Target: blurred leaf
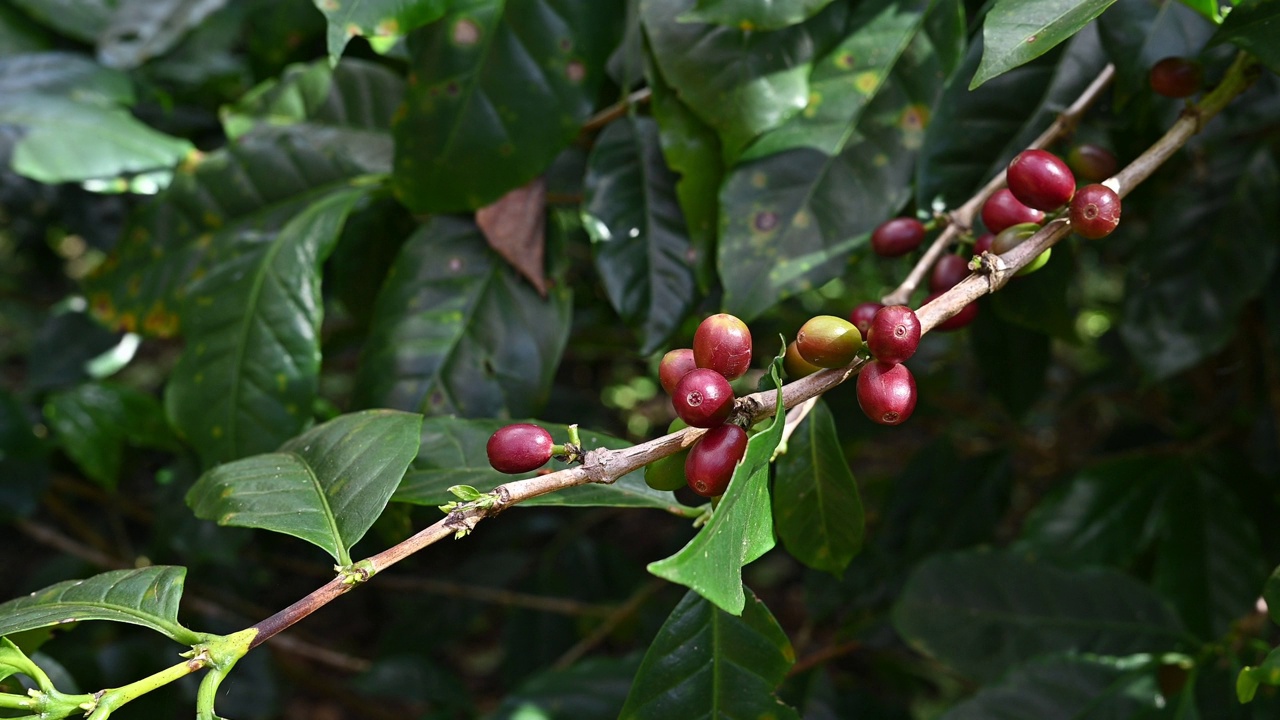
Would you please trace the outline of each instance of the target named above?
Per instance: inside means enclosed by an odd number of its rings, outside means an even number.
[[[108,330],[84,313],[74,310],[59,312],[55,309],[40,327],[27,359],[28,374],[27,385],[31,390],[45,390],[76,385],[90,377],[88,366],[91,361],[120,344],[122,335]]]
[[[150,628],[184,645],[193,645],[204,640],[204,635],[185,628],[177,620],[178,605],[183,591],[186,568],[170,566],[151,566],[138,569],[109,571],[86,579],[61,582],[25,596],[0,604],[0,637],[32,629],[86,620],[105,620],[134,624]]]
[[[776,30],[805,21],[830,4],[832,0],[696,0],[695,6],[676,18],[681,22],[699,22],[725,25],[744,31],[761,31]]]
[[[42,444],[33,431],[33,423],[20,403],[7,391],[0,389],[0,521],[8,521],[14,518],[27,516],[35,511],[47,480],[48,470]]]
[[[769,427],[750,437],[744,457],[735,468],[729,486],[716,507],[711,518],[679,552],[667,558],[648,564],[648,570],[654,575],[691,588],[719,608],[734,615],[742,615],[745,600],[741,578],[741,569],[775,546],[769,496],[769,466],[782,435],[785,416],[780,378],[782,359],[779,355],[771,365],[770,375],[777,390],[777,413]]]
[[[1280,73],[1280,48],[1275,41],[1277,32],[1280,28],[1280,5],[1262,0],[1240,0],[1230,11],[1211,40],[1210,44],[1229,42],[1241,49],[1254,55],[1273,72]]]
[[[51,51],[8,56],[0,60],[0,90],[6,98],[31,93],[105,106],[117,103],[131,106],[136,99],[130,78],[121,72],[100,66],[85,56],[68,52]]]
[[[1115,0],[997,0],[985,18],[983,28],[984,51],[981,62],[968,88],[975,89],[989,80],[1035,59],[1076,34],[1111,5]]]
[[[52,44],[49,34],[20,11],[8,5],[0,5],[0,57],[39,52],[50,49]]]
[[[1273,623],[1280,625],[1280,567],[1277,567],[1267,579],[1264,588],[1262,596],[1267,604],[1269,615]]]
[[[545,298],[547,294],[547,283],[544,255],[545,246],[546,188],[545,178],[540,177],[504,195],[494,203],[478,209],[476,213],[476,222],[490,247],[500,255],[538,290],[539,294]]]
[[[533,716],[541,720],[615,720],[618,716],[641,661],[639,655],[630,655],[622,658],[595,658],[582,661],[567,669],[550,669],[534,676],[524,682],[504,699],[500,707],[491,715],[487,716],[490,720],[522,720]]]
[[[1209,167],[1203,175],[1181,179],[1153,221],[1135,256],[1128,264],[1124,313],[1119,333],[1145,373],[1158,380],[1171,377],[1219,351],[1235,333],[1237,315],[1263,289],[1280,253],[1272,230],[1280,223],[1280,206],[1270,200],[1280,195],[1280,171],[1266,149],[1246,157],[1225,148],[1207,157]],[[1250,146],[1236,147],[1249,153]]]
[[[1163,58],[1172,56],[1193,57],[1198,55],[1216,28],[1183,4],[1174,2],[1157,3],[1127,1],[1118,3],[1101,16],[1098,23],[1100,37],[1108,59],[1116,66],[1115,98],[1130,117],[1142,108],[1142,104],[1154,100],[1158,103],[1162,98],[1152,98],[1148,79],[1150,68]],[[1130,105],[1130,101],[1138,101],[1137,105]]]
[[[127,69],[136,68],[148,60],[162,55],[174,46],[189,31],[226,4],[228,0],[117,0],[118,5],[106,26],[97,37],[99,59],[107,66]]]
[[[1000,552],[970,552],[935,555],[914,570],[893,610],[893,624],[908,642],[963,674],[988,683],[1011,668],[1037,655],[1071,652],[1122,655],[1170,650],[1190,643],[1176,616],[1156,593],[1126,575],[1110,570],[1065,571]]]
[[[967,20],[964,0],[936,0],[925,17],[924,31],[927,33],[941,64],[944,77],[950,78],[959,67],[965,58],[968,39],[966,28]]]
[[[177,443],[166,422],[160,403],[149,394],[121,385],[109,383],[88,383],[52,395],[45,405],[44,414],[60,445],[87,476],[109,489],[116,488],[125,444],[175,450]]]
[[[626,323],[640,331],[642,355],[648,355],[660,348],[690,311],[695,296],[694,276],[689,257],[691,248],[674,190],[675,178],[664,162],[659,143],[659,128],[654,120],[646,118],[625,118],[612,123],[598,136],[588,163],[582,209],[583,223],[593,242],[596,265],[610,302]]]
[[[379,295],[373,326],[366,344],[357,382],[364,405],[393,407],[433,414],[457,414],[466,417],[526,417],[535,415],[549,395],[552,380],[568,337],[572,293],[566,284],[557,284],[545,301],[489,249],[475,225],[459,218],[436,216],[407,241]]]
[[[344,415],[316,427],[282,445],[278,452],[258,455],[221,465],[203,474],[187,494],[187,503],[198,517],[226,526],[261,528],[298,537],[327,550],[342,567],[352,563],[348,550],[366,533],[386,505],[418,449],[422,416],[390,410],[370,410]]]
[[[487,493],[504,482],[536,476],[538,471],[516,475],[507,475],[494,470],[488,462],[486,445],[490,436],[510,421],[485,419],[467,420],[447,416],[427,418],[423,423],[421,444],[417,458],[396,491],[392,500],[434,507],[455,499],[447,488],[457,485],[468,485]],[[644,482],[642,469],[623,476],[612,484],[591,484],[570,488],[528,500],[520,506],[627,507],[645,507],[666,510],[683,507],[672,493],[653,490]],[[631,443],[597,432],[579,428],[580,438],[586,451],[598,448],[617,449],[629,447]],[[567,441],[567,425],[532,421],[549,431],[557,442]],[[570,466],[553,460],[548,467],[557,471]]]
[[[694,591],[689,591],[672,612],[647,651],[619,718],[626,720],[685,718],[722,718],[729,720],[768,718],[798,720],[799,714],[778,699],[774,692],[796,659],[788,638],[762,602],[751,593],[738,616],[727,613]]]
[[[970,339],[979,372],[987,391],[995,395],[1015,419],[1024,416],[1044,393],[1051,355],[1051,340],[1048,335],[1005,322],[990,311],[994,296],[980,307],[979,315],[970,327]]]
[[[832,413],[824,402],[819,401],[787,443],[786,452],[779,457],[772,495],[773,513],[780,537],[790,553],[810,567],[840,575],[861,548],[864,525],[863,510],[856,482],[841,447]]]
[[[1076,309],[1069,296],[1072,285],[1079,276],[1079,266],[1074,260],[1074,249],[1069,242],[1060,242],[1055,246],[1048,262],[1033,274],[1015,279],[990,297],[989,304],[995,314],[1006,321],[1050,336],[1055,339],[1074,344],[1079,343],[1075,327]]]
[[[1243,667],[1237,679],[1237,697],[1240,703],[1250,703],[1254,698],[1258,688],[1262,683],[1273,686],[1280,686],[1280,647],[1271,651],[1260,665],[1256,667]]]
[[[404,35],[417,28],[442,18],[453,3],[449,0],[312,0],[328,21],[327,43],[330,63],[337,64],[348,42],[355,36],[365,36],[371,38],[391,38]]]
[[[398,197],[414,212],[453,212],[481,207],[537,177],[574,137],[593,109],[595,97],[605,74],[603,66],[621,34],[622,0],[457,0],[446,19],[412,32],[407,39],[411,55],[408,98],[395,126],[396,149],[394,183]]]
[[[168,381],[165,400],[170,419],[178,433],[193,445],[206,466],[274,449],[308,425],[317,389],[321,357],[318,334],[323,311],[320,289],[320,265],[333,247],[347,216],[368,192],[367,187],[335,191],[304,210],[277,233],[242,237],[238,254],[219,263],[191,287],[185,310],[187,347]]]
[[[1016,668],[997,683],[981,689],[972,697],[943,714],[939,720],[1075,720],[1080,718],[1125,720],[1140,717],[1163,706],[1150,664],[1127,662],[1114,658],[1084,655],[1055,657],[1038,660]]]
[[[93,43],[102,29],[107,26],[121,0],[10,0],[10,4],[19,7],[41,23],[56,30],[61,33],[84,42]]]

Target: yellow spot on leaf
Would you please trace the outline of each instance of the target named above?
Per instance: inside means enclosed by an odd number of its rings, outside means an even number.
[[[459,18],[453,27],[451,36],[454,44],[461,46],[474,46],[480,39],[481,32],[480,27],[476,22],[468,18]]]
[[[870,94],[874,92],[880,84],[881,80],[881,75],[872,71],[868,71],[859,74],[855,77],[854,84],[858,91],[864,94]]]
[[[398,21],[393,18],[387,18],[378,23],[375,29],[375,35],[382,36],[394,36],[400,34],[400,29]]]
[[[761,189],[767,186],[767,177],[765,173],[761,172],[756,172],[751,175],[750,180],[752,187]]]
[[[212,437],[217,438],[221,438],[223,435],[223,429],[219,426],[214,426],[211,430]]]

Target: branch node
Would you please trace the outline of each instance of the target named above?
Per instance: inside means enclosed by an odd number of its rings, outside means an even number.
[[[586,453],[582,467],[585,471],[589,482],[600,484],[612,484],[618,479],[609,470],[614,458],[613,453],[603,449],[594,449]]]
[[[987,278],[989,293],[994,293],[1008,283],[1015,273],[1000,256],[985,250],[978,259],[978,267],[974,268]]]

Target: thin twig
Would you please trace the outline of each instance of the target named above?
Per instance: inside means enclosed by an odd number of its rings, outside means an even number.
[[[560,656],[552,665],[553,669],[562,670],[568,668],[602,642],[623,622],[636,613],[651,596],[666,586],[666,582],[656,578],[643,585],[624,603],[616,609],[585,637]]]
[[[863,644],[858,641],[850,641],[827,647],[797,660],[787,673],[788,677],[793,677],[807,671],[815,666],[823,664],[831,660],[854,652],[862,648]]]
[[[589,616],[606,617],[617,610],[614,606],[582,602],[571,598],[552,597],[503,589],[457,583],[430,578],[389,576],[380,580],[387,589],[421,592],[494,604],[572,616]]]
[[[601,110],[587,120],[581,128],[582,132],[593,132],[626,115],[631,107],[649,102],[652,92],[647,86],[631,93],[623,100]]]

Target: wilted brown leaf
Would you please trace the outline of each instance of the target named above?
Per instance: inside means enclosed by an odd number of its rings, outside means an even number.
[[[477,210],[476,220],[489,245],[526,278],[541,295],[546,296],[547,288],[544,265],[545,237],[545,180],[540,177],[526,185],[511,191],[492,204]]]

